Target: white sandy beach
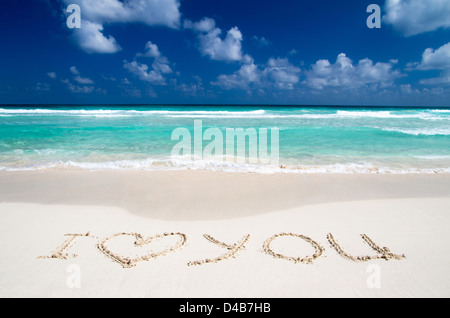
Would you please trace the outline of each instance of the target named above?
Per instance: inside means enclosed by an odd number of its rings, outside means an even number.
[[[3,172],[0,176],[0,297],[279,297],[450,297],[450,252],[448,248],[450,216],[450,175],[282,175],[234,174],[194,171],[136,172],[37,171],[33,172]],[[106,238],[118,233],[140,233],[143,239],[171,232],[185,235],[186,245],[165,255],[136,263],[133,268],[126,268],[100,251],[97,245]],[[292,233],[309,237],[324,248],[324,254],[311,264],[296,263],[268,255],[264,250],[264,242],[275,234]],[[106,242],[105,246],[117,255],[135,257],[146,256],[176,245],[181,236],[168,236],[152,243],[145,241],[142,247],[134,247],[135,237],[122,235]],[[354,262],[339,255],[326,239],[330,232],[343,249],[354,256],[378,254],[359,235],[366,234],[381,247],[388,247],[393,254],[405,254],[406,259],[372,260],[365,262]],[[273,241],[271,247],[275,253],[301,258],[314,254],[313,246],[300,238],[284,236]],[[207,234],[230,246],[250,235],[245,247],[237,252],[234,258],[189,267],[188,262],[215,258],[230,251],[205,239],[202,234]],[[68,259],[38,257],[50,256],[69,238],[64,234],[85,234],[90,236],[77,237],[73,245],[63,252],[68,254]]]

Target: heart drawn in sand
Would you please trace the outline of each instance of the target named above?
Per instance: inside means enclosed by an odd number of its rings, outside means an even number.
[[[145,239],[141,234],[137,233],[118,233],[106,238],[97,245],[98,249],[108,257],[109,257],[120,264],[125,268],[135,267],[138,262],[145,261],[149,261],[150,259],[159,257],[175,251],[181,248],[186,244],[187,240],[187,236],[182,233],[165,233],[161,235],[153,236]],[[157,252],[151,252],[145,255],[139,257],[133,258],[128,257],[124,256],[114,253],[108,249],[107,244],[110,241],[121,236],[130,236],[135,237],[134,247],[142,247],[151,244],[155,240],[164,238],[172,236],[179,236],[181,240],[174,245],[161,251]]]

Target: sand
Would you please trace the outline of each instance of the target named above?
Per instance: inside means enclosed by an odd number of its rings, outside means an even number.
[[[0,173],[0,297],[450,297],[450,251],[448,247],[450,216],[450,175],[342,175],[232,174],[198,171],[133,172],[117,171],[101,172],[49,170],[45,171]]]

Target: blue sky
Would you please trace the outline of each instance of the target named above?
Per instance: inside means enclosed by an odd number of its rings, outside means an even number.
[[[252,104],[450,106],[450,0],[357,0],[341,1],[257,0],[127,0],[2,0],[0,14],[0,104],[72,103],[77,104],[159,104]],[[69,4],[78,4],[81,9],[81,29],[68,29],[66,22],[68,15],[65,10]],[[380,5],[382,20],[380,29],[367,27],[366,21],[370,14],[365,11],[370,4]]]

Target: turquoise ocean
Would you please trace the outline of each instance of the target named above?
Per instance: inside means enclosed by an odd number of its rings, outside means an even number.
[[[128,170],[168,170],[199,169],[230,172],[284,173],[450,173],[450,109],[419,108],[341,107],[193,106],[39,106],[34,107],[0,106],[0,171],[23,171],[43,169]],[[203,129],[218,128],[225,134],[226,128],[277,128],[279,132],[279,164],[271,165],[229,162],[220,160],[192,160],[188,157],[172,157],[171,152],[177,142],[171,139],[172,132],[177,128],[184,127],[194,132],[194,120],[202,120]]]

